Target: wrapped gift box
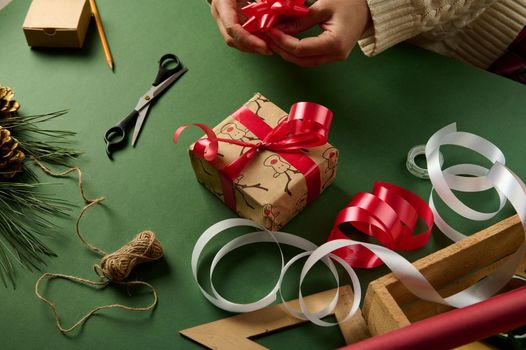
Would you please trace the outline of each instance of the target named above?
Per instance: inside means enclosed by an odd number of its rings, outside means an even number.
[[[232,182],[235,205],[228,205],[236,211],[239,216],[254,220],[272,230],[278,230],[300,212],[313,197],[308,194],[306,177],[295,167],[288,162],[282,154],[267,150],[263,150],[256,153],[253,159]],[[209,162],[195,155],[193,151],[195,144],[190,146],[189,153],[194,171],[199,182],[225,202],[222,179],[220,169],[238,159],[249,147],[219,141],[218,157],[215,161]],[[319,170],[319,189],[320,193],[330,185],[335,178],[338,159],[338,150],[328,143],[324,145],[302,150],[297,153],[309,157]],[[257,118],[273,128],[286,119],[288,114],[259,93],[243,105],[254,113]],[[221,138],[251,143],[261,142],[252,131],[234,117],[235,113],[228,117],[213,129],[216,135]]]

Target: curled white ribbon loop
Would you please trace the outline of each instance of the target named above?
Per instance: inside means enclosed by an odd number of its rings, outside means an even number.
[[[332,313],[338,302],[339,291],[323,310],[312,312],[308,309],[302,294],[301,287],[308,273],[319,260],[328,267],[339,287],[339,275],[332,261],[340,263],[351,279],[354,292],[353,304],[343,322],[349,319],[357,312],[361,298],[360,283],[354,270],[344,261],[331,253],[338,249],[355,245],[360,245],[370,250],[381,259],[413,294],[422,299],[455,307],[465,307],[489,298],[508,283],[526,254],[526,186],[519,177],[504,165],[504,155],[495,145],[477,135],[457,131],[454,123],[440,130],[431,137],[425,147],[429,174],[435,191],[446,204],[460,215],[472,220],[488,220],[495,216],[509,200],[519,216],[525,232],[525,239],[516,252],[509,256],[504,264],[487,277],[474,285],[444,299],[420,272],[408,261],[397,253],[383,246],[344,239],[330,241],[318,247],[304,238],[283,232],[270,232],[262,226],[246,219],[230,219],[222,221],[212,226],[203,233],[197,242],[192,255],[192,273],[204,296],[215,305],[227,311],[240,312],[248,312],[263,308],[275,301],[279,293],[285,307],[292,315],[301,319],[306,319],[320,326],[330,326],[338,323],[325,322],[322,318]],[[285,263],[283,253],[279,247],[282,263],[281,273],[276,284],[266,296],[255,302],[248,304],[233,303],[221,297],[214,287],[212,281],[213,272],[216,266],[225,255],[242,246],[261,242],[274,242],[279,246],[283,244],[295,247],[304,251]],[[214,258],[210,270],[211,295],[199,285],[197,277],[197,264],[204,248],[208,242],[223,231],[238,226],[254,227],[257,231],[236,238],[220,249]],[[490,169],[474,164],[458,164],[442,170],[440,163],[440,146],[447,144],[464,147],[479,153],[494,164]],[[492,213],[479,212],[467,206],[456,197],[452,190],[468,192],[484,191],[492,188],[496,190],[499,197],[499,209]],[[282,299],[281,287],[285,274],[292,264],[305,257],[307,258],[300,275],[299,286],[299,299],[300,311],[293,308]],[[435,216],[435,223],[447,236],[456,241],[465,238],[463,234],[450,227],[444,219],[440,217],[434,205],[432,191],[429,204]]]
[[[426,154],[429,176],[435,191],[439,196],[449,207],[460,215],[469,219],[479,221],[484,221],[493,218],[502,208],[505,204],[505,199],[501,198],[501,203],[498,211],[490,213],[485,213],[477,211],[469,207],[459,200],[451,190],[453,188],[459,191],[470,192],[474,192],[483,191],[494,187],[487,177],[488,169],[482,167],[469,164],[462,164],[442,171],[439,160],[439,154],[440,146],[445,145],[454,145],[464,147],[473,150],[489,160],[492,163],[498,162],[505,165],[505,157],[498,147],[486,140],[476,135],[463,132],[457,132],[455,122],[436,132],[429,140],[426,145]],[[472,176],[458,176],[459,173]],[[432,207],[434,215],[437,211]],[[443,232],[449,236],[448,232]],[[432,197],[429,202],[432,203]]]
[[[227,224],[224,220],[217,223],[208,228],[199,238],[194,247],[192,254],[191,263],[193,276],[202,294],[213,304],[222,309],[233,312],[248,312],[260,309],[269,305],[276,300],[276,293],[279,287],[277,284],[270,293],[258,301],[250,304],[239,304],[230,302],[221,297],[213,287],[212,281],[213,267],[210,271],[210,280],[213,292],[213,295],[209,294],[199,283],[197,273],[198,260],[208,242],[223,231],[231,227],[244,226],[252,227],[262,231],[266,231],[264,227],[250,220],[244,219],[229,219]],[[280,247],[282,266],[284,266],[284,258]],[[274,236],[270,233],[270,238],[277,243]],[[227,252],[223,251],[223,257]],[[216,259],[213,260],[217,263]]]
[[[468,219],[479,221],[489,220],[499,213],[506,204],[506,199],[510,199],[514,196],[519,196],[526,203],[523,187],[519,178],[513,175],[507,176],[501,175],[512,171],[504,166],[505,158],[501,150],[489,141],[473,134],[457,131],[456,124],[450,124],[437,132],[431,137],[426,145],[426,154],[431,181],[433,185],[433,189],[430,195],[429,205],[434,214],[436,226],[448,237],[454,241],[459,241],[467,236],[451,227],[439,214],[433,200],[433,190],[439,195],[443,202],[458,214]],[[503,287],[512,277],[524,255],[525,243],[523,243],[516,252],[509,257],[507,262],[500,267],[488,277],[462,292],[450,297],[452,302],[447,303],[454,306],[457,304],[466,306],[478,301],[484,300],[491,296]],[[438,160],[439,148],[443,145],[454,145],[464,147],[478,153],[494,164],[490,169],[474,164],[458,164],[442,170]],[[492,188],[496,190],[499,197],[499,208],[493,213],[483,213],[472,209],[460,201],[451,190],[466,192],[481,192]],[[516,207],[522,200],[516,200],[512,204],[518,213],[521,207]],[[510,191],[510,187],[515,187],[516,192]],[[458,176],[460,174],[474,177]],[[499,173],[500,177],[495,176]]]
[[[295,310],[283,300],[281,293],[281,286],[285,275],[290,266],[298,260],[310,254],[317,246],[304,238],[283,232],[273,232],[254,222],[246,219],[227,219],[212,226],[201,235],[194,248],[192,255],[192,268],[193,276],[203,295],[213,304],[222,309],[232,312],[251,312],[265,307],[273,303],[279,294],[285,308],[294,316],[301,319],[310,320],[318,325],[329,326],[334,324],[320,320],[326,316],[332,314],[339,300],[339,292],[337,292],[329,304],[321,310],[312,313],[301,299],[300,302],[301,311]],[[244,304],[234,303],[221,296],[214,286],[212,279],[214,270],[222,258],[235,249],[251,244],[268,242],[277,244],[280,251],[282,263],[279,277],[276,283],[269,293],[255,302]],[[217,252],[212,261],[209,273],[211,294],[206,291],[200,284],[197,277],[199,259],[206,245],[216,236],[228,229],[243,226],[251,227],[260,231],[245,234],[230,241]],[[338,257],[330,255],[345,267],[353,283],[353,289],[359,294],[355,296],[355,302],[346,319],[350,318],[357,310],[360,299],[360,288],[359,281],[354,271]],[[285,264],[281,245],[287,245],[295,247],[304,251],[294,257]],[[339,278],[338,273],[332,261],[327,256],[320,259],[329,269],[339,288]]]

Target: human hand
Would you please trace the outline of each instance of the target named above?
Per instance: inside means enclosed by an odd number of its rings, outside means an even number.
[[[256,52],[265,55],[269,55],[273,53],[266,42],[257,36],[250,33],[243,28],[240,23],[240,19],[245,19],[243,15],[240,13],[239,9],[247,4],[247,0],[211,0],[211,13],[217,23],[220,32],[224,39],[225,43],[229,46],[234,47],[242,51],[249,52]]]
[[[352,49],[367,27],[370,21],[370,14],[366,0],[319,0],[310,7],[309,14],[303,17],[293,18],[288,18],[280,22],[268,32],[268,43],[271,49],[284,59],[300,66],[309,67],[347,59]],[[324,31],[318,36],[298,39],[293,36],[310,28],[318,24]]]

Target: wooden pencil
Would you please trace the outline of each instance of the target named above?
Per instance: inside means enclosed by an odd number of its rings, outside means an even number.
[[[105,57],[108,64],[111,70],[113,71],[114,67],[112,55],[109,46],[104,30],[102,22],[98,10],[95,0],[89,0],[92,13],[93,17],[94,17],[98,32],[104,52]]]

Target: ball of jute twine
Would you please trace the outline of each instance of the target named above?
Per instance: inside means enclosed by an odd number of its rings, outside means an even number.
[[[37,281],[35,285],[35,293],[38,298],[49,305],[54,316],[57,328],[63,333],[70,332],[85,322],[93,315],[101,310],[117,308],[133,311],[150,311],[155,307],[158,301],[157,293],[154,287],[147,282],[139,281],[124,281],[136,266],[143,263],[160,259],[163,255],[163,248],[152,231],[144,231],[138,234],[135,238],[113,253],[108,253],[88,242],[82,235],[79,228],[82,217],[89,208],[102,202],[104,197],[89,199],[84,195],[82,173],[79,167],[70,168],[60,173],[54,173],[36,158],[32,157],[36,164],[48,175],[56,177],[63,177],[72,172],[78,172],[80,194],[86,204],[81,210],[76,222],[76,233],[80,240],[92,251],[102,256],[100,263],[94,265],[94,270],[100,278],[98,282],[75,276],[52,273],[44,273]],[[67,328],[63,326],[57,313],[55,304],[40,293],[40,283],[45,279],[53,279],[60,278],[86,285],[103,288],[111,283],[128,287],[137,286],[145,286],[151,290],[153,297],[152,303],[144,307],[132,307],[120,304],[103,305],[92,309],[71,326]]]
[[[142,263],[156,260],[163,256],[163,252],[162,247],[152,231],[143,231],[136,236],[133,240],[116,251],[106,255],[101,259],[100,266],[100,273],[105,277],[112,281],[121,281],[128,277],[135,266]]]

